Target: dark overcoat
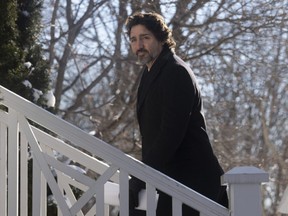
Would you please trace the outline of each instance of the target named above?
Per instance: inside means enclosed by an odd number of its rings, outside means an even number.
[[[204,195],[222,204],[221,200],[224,192],[226,193],[220,185],[220,176],[224,173],[214,154],[206,131],[205,119],[203,114],[202,101],[199,88],[194,75],[189,66],[185,63],[168,48],[165,46],[159,56],[154,63],[150,71],[144,68],[138,91],[137,114],[142,140],[142,161],[146,164],[158,170]],[[157,209],[157,216],[164,215],[166,216],[171,215],[171,208],[167,207],[167,200],[161,193]]]

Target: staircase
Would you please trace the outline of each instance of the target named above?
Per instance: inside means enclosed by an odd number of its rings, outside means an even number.
[[[148,216],[156,216],[157,195],[156,188],[172,196],[173,204],[173,216],[182,216],[181,212],[183,203],[198,210],[201,216],[262,216],[261,183],[268,181],[268,173],[253,167],[240,167],[232,169],[222,177],[222,181],[229,186],[230,209],[225,208],[209,199],[125,154],[121,151],[55,116],[1,86],[0,87],[0,203],[0,216],[28,216],[28,180],[32,178],[32,216],[47,216],[47,199],[53,197],[57,206],[57,215],[70,216],[95,216],[105,216],[112,215],[119,211],[121,216],[128,216],[128,186],[129,176],[132,175],[146,182],[146,191],[142,191],[141,209],[146,210]],[[31,173],[28,169],[28,161],[33,161]],[[47,183],[53,195],[47,197]],[[77,196],[75,189],[82,195]]]

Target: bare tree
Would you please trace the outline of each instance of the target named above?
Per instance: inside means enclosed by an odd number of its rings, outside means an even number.
[[[46,47],[49,59],[55,92],[58,115],[87,131],[95,131],[95,136],[139,158],[141,147],[135,113],[136,92],[140,75],[140,66],[135,63],[125,32],[124,24],[126,17],[137,10],[156,11],[163,15],[173,30],[174,37],[177,42],[176,52],[190,64],[198,78],[203,93],[206,118],[212,143],[216,153],[226,170],[239,165],[253,165],[270,172],[271,182],[265,186],[265,215],[276,215],[277,205],[288,182],[287,175],[288,138],[287,69],[287,0],[280,1],[272,0],[247,0],[243,1],[233,0],[156,0],[152,1],[144,0],[129,1],[125,0],[112,1],[106,0],[68,0],[64,1],[54,0],[44,0],[46,10],[42,12],[45,29],[42,40]]]

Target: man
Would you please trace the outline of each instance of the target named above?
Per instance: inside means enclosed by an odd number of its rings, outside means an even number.
[[[227,207],[228,203],[227,195],[225,187],[221,187],[220,176],[224,173],[213,152],[206,130],[205,120],[203,115],[202,102],[200,91],[193,73],[189,66],[180,59],[174,52],[175,42],[172,36],[172,33],[165,23],[163,17],[155,13],[142,13],[138,12],[129,17],[126,22],[127,32],[130,40],[132,52],[137,56],[138,62],[144,65],[141,81],[138,89],[137,108],[137,116],[142,138],[142,161],[146,164],[158,170],[215,201]],[[133,209],[138,206],[138,192],[145,187],[144,183],[133,177],[129,182],[130,206],[130,215],[140,215],[142,214]],[[157,208],[157,216],[167,216],[172,215],[171,197],[159,191],[159,198]],[[192,209],[185,205],[183,207],[183,215],[188,216],[199,215],[199,212]]]

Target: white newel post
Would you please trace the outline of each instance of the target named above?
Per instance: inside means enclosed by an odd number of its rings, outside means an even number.
[[[262,216],[263,212],[262,211],[262,202],[261,187],[261,183],[269,181],[269,174],[260,169],[253,167],[247,166],[245,167],[236,167],[232,169],[226,173],[221,177],[222,184],[228,184],[229,188],[229,207],[231,211],[231,216]]]

